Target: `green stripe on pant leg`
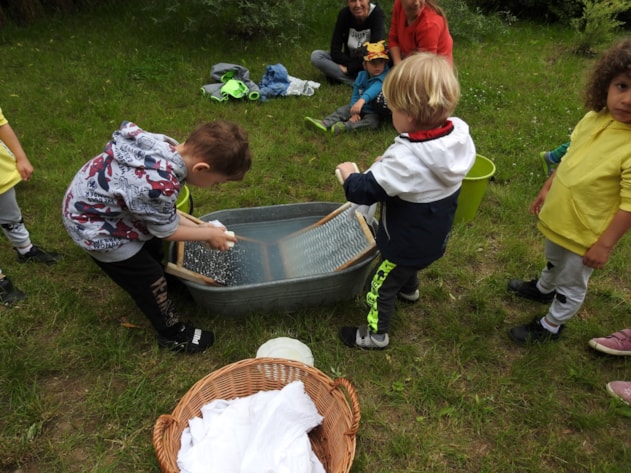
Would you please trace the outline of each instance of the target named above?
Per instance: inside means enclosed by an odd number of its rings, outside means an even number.
[[[379,292],[384,280],[388,277],[389,274],[397,265],[385,259],[379,266],[375,272],[371,284],[370,290],[366,295],[366,301],[370,309],[367,318],[367,323],[372,332],[377,332],[379,317],[378,304],[377,304]]]

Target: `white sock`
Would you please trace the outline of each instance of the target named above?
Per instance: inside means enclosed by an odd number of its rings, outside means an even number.
[[[545,329],[554,334],[557,334],[559,330],[560,326],[553,327],[555,326],[550,325],[545,316],[540,321],[541,324]]]
[[[16,248],[18,252],[20,255],[24,255],[26,254],[32,249],[33,245],[31,244],[26,247],[20,248]]]

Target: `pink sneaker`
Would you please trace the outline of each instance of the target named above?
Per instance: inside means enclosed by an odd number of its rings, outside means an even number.
[[[623,381],[614,381],[606,384],[607,391],[614,397],[626,403],[627,404],[631,405],[631,382]]]
[[[611,355],[626,356],[631,355],[631,328],[628,328],[605,337],[595,338],[589,340],[588,344],[594,349]]]

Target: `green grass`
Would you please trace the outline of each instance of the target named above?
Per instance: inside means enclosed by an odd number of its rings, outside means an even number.
[[[55,18],[20,29],[5,27],[0,33],[3,73],[0,77],[0,104],[36,168],[33,180],[16,188],[24,216],[35,243],[60,251],[65,259],[53,268],[19,265],[6,239],[0,246],[1,267],[29,297],[21,306],[0,312],[0,472],[158,472],[150,435],[157,416],[170,412],[196,380],[228,363],[255,356],[257,348],[270,337],[296,336],[311,347],[317,367],[332,377],[348,377],[358,392],[362,415],[353,472],[626,472],[631,461],[628,427],[631,412],[608,398],[603,385],[614,379],[631,379],[630,360],[599,355],[587,348],[587,339],[629,326],[630,242],[625,237],[605,270],[594,273],[586,303],[557,344],[519,349],[507,339],[506,328],[542,313],[546,307],[508,296],[505,288],[508,277],[535,277],[543,264],[543,241],[527,208],[545,178],[536,153],[562,143],[583,113],[579,94],[591,60],[568,53],[573,38],[570,29],[516,23],[501,37],[473,44],[456,44],[454,55],[464,93],[457,114],[469,123],[479,152],[496,162],[497,171],[473,223],[455,226],[446,256],[420,274],[421,302],[397,309],[391,333],[391,349],[382,353],[346,350],[337,339],[338,326],[365,320],[361,300],[304,309],[292,314],[260,312],[241,319],[220,318],[197,307],[184,291],[174,295],[181,314],[216,332],[217,344],[200,356],[183,356],[158,350],[152,329],[130,299],[109,281],[68,238],[59,218],[62,195],[76,170],[99,151],[121,120],[132,120],[147,129],[182,139],[201,121],[223,118],[240,123],[249,132],[255,165],[244,181],[209,190],[192,189],[197,215],[224,209],[313,201],[345,201],[333,173],[336,163],[352,159],[365,169],[391,142],[396,132],[389,125],[373,133],[326,137],[304,128],[303,116],[324,116],[349,99],[350,88],[329,86],[308,62],[311,49],[328,47],[329,27],[315,30],[304,45],[287,47],[263,42],[247,44],[212,39],[210,32],[182,33],[177,18],[156,25],[131,8],[114,14],[88,14],[66,19]],[[314,96],[278,98],[264,103],[238,102],[215,104],[199,95],[199,87],[209,81],[210,67],[219,61],[246,65],[257,82],[268,64],[283,63],[292,76],[323,82]],[[332,25],[336,9],[325,9]],[[124,321],[140,328],[125,328]]]

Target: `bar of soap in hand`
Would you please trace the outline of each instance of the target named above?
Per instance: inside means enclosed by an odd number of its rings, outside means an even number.
[[[235,233],[231,231],[226,230],[224,233],[229,236],[235,237]],[[235,244],[234,242],[230,241],[228,241],[227,244],[229,248],[233,248]]]
[[[344,181],[342,178],[342,177],[341,173],[339,169],[335,169],[335,174],[341,185],[342,183],[343,185]],[[360,172],[358,166],[354,163],[352,163],[354,167],[354,171],[358,173]]]

